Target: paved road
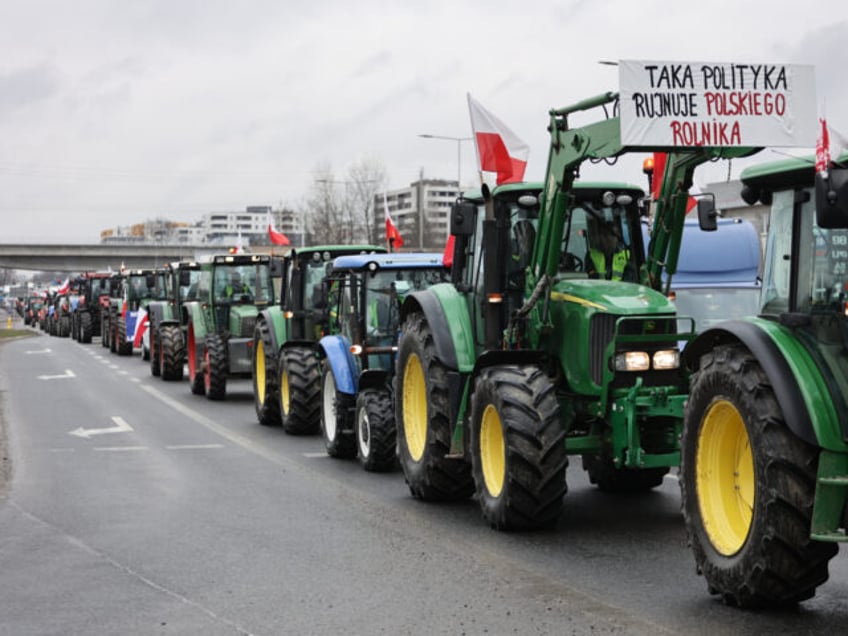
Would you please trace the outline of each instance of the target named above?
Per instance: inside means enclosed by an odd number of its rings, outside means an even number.
[[[12,483],[0,500],[0,634],[188,634],[691,634],[838,634],[848,622],[848,568],[841,554],[831,563],[831,579],[813,600],[788,613],[740,612],[709,598],[686,547],[676,483],[671,478],[656,493],[626,498],[605,496],[589,486],[578,464],[570,466],[566,512],[554,530],[527,534],[494,532],[482,524],[475,503],[427,504],[412,500],[400,474],[367,475],[356,463],[327,459],[318,438],[294,438],[255,423],[250,381],[231,382],[229,400],[218,404],[190,394],[187,382],[167,383],[151,377],[146,362],[111,355],[97,343],[82,346],[70,340],[42,336],[0,344],[0,391],[14,469]]]

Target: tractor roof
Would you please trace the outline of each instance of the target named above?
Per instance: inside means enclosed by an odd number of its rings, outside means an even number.
[[[348,255],[337,257],[333,262],[333,270],[360,271],[368,269],[429,269],[444,268],[442,253],[431,252],[421,253],[408,252],[406,253],[363,254]]]

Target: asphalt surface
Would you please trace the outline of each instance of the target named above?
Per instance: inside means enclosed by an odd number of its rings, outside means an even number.
[[[368,475],[354,462],[327,458],[319,437],[291,437],[256,422],[249,379],[230,383],[226,402],[214,403],[189,393],[187,381],[167,383],[153,377],[139,355],[122,359],[98,345],[39,335],[0,344],[0,397],[13,468],[11,481],[0,496],[0,634],[636,634],[838,634],[848,622],[848,567],[842,554],[831,561],[831,577],[813,600],[784,612],[749,612],[727,607],[708,595],[687,548],[676,481],[671,476],[657,491],[635,497],[607,497],[588,484],[577,460],[570,465],[564,515],[554,529],[531,533],[498,533],[484,526],[474,501],[445,504],[422,503],[411,498],[400,473]]]

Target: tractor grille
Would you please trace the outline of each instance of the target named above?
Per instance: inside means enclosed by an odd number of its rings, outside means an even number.
[[[232,334],[238,337],[253,337],[256,320],[256,316],[244,316],[240,318],[238,326],[238,334]]]
[[[604,354],[614,335],[616,322],[621,316],[604,313],[598,313],[591,318],[589,334],[590,372],[593,382],[602,385],[605,362]],[[676,333],[676,320],[670,319],[647,317],[626,320],[621,323],[618,335],[663,334]],[[613,382],[613,387],[632,386],[635,375],[643,376],[643,386],[653,386],[675,384],[681,379],[679,370],[658,371],[637,372],[618,372]],[[631,347],[651,353],[658,350],[675,347],[676,343],[667,341],[635,343]]]

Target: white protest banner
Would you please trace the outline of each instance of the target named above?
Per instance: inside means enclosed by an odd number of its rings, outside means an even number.
[[[807,65],[642,61],[624,60],[619,62],[619,77],[621,140],[624,145],[641,146],[738,146],[815,147],[817,118],[814,67]]]

